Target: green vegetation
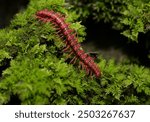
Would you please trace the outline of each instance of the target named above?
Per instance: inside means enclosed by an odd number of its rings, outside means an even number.
[[[149,0],[106,0],[85,0],[79,1],[81,0],[68,0],[69,3],[72,4],[72,8],[79,14],[81,19],[84,20],[91,16],[97,21],[103,20],[105,22],[112,22],[113,24],[113,28],[118,29],[123,31],[122,34],[127,37],[133,41],[137,41],[139,31],[140,32],[146,33],[150,28],[148,28],[150,21],[150,4]]]
[[[77,66],[74,66],[65,62],[65,58],[67,54],[62,53],[61,51],[64,45],[63,41],[57,36],[55,28],[49,23],[46,24],[38,21],[35,16],[35,13],[39,10],[47,8],[50,10],[52,9],[66,15],[66,20],[72,28],[76,30],[78,37],[80,42],[84,41],[85,35],[85,27],[78,22],[79,17],[76,13],[76,11],[72,11],[72,8],[68,7],[64,0],[31,0],[26,10],[21,12],[16,15],[12,21],[10,26],[4,29],[0,30],[0,66],[1,70],[0,79],[0,104],[7,104],[13,99],[12,96],[17,96],[21,104],[150,104],[150,69],[143,66],[138,66],[138,64],[132,64],[129,62],[118,63],[117,65],[113,59],[107,61],[101,56],[97,59],[97,63],[101,69],[102,73],[102,77],[98,79],[93,78],[93,79],[86,75],[84,71],[77,68]],[[142,17],[136,22],[139,23],[138,27],[131,26],[126,20],[120,21],[119,17],[117,21],[122,22],[120,26],[119,28],[124,29],[120,27],[129,24],[132,28],[133,30],[137,29],[136,33],[143,31],[146,32],[142,24],[147,22],[148,19]],[[104,16],[104,12],[100,17],[100,13],[97,17],[99,17],[111,21],[116,21],[112,17]],[[86,7],[87,11],[83,12],[83,17],[87,16],[88,12],[88,3]],[[126,18],[125,15],[131,13],[126,10],[126,12],[122,13],[122,17]],[[127,36],[132,35],[131,39],[135,39],[138,37],[132,33]],[[143,7],[150,6],[145,0],[146,6],[145,3]],[[128,30],[125,30],[123,35],[127,35],[125,33]],[[138,12],[144,10],[141,8]],[[143,23],[142,19],[146,19]],[[97,4],[101,4],[98,2],[95,3]],[[132,6],[128,8],[132,9]],[[129,19],[131,17],[128,15]],[[94,6],[95,4],[91,4]],[[147,7],[148,11],[149,7]]]

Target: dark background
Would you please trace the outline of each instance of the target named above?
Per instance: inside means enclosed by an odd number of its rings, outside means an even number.
[[[29,1],[27,0],[0,0],[0,28],[3,28],[9,25],[10,21],[13,17],[19,10],[24,9],[27,5]]]

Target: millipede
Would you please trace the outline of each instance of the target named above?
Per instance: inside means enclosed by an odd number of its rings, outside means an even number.
[[[93,76],[92,75],[94,74],[98,79],[101,75],[101,72],[99,67],[98,66],[94,61],[94,60],[91,56],[84,52],[84,51],[81,47],[80,43],[78,43],[78,39],[74,30],[70,28],[69,23],[66,23],[65,21],[65,17],[61,13],[53,11],[54,10],[43,9],[45,10],[41,10],[36,13],[36,18],[41,21],[46,23],[48,22],[52,23],[53,27],[56,28],[57,32],[57,33],[64,41],[66,45],[64,49],[63,48],[63,52],[68,52],[66,51],[71,50],[68,55],[67,58],[71,56],[71,55],[75,55],[74,56],[69,63],[74,64],[77,62],[77,59],[79,63],[79,67],[82,69],[86,70],[87,75]]]

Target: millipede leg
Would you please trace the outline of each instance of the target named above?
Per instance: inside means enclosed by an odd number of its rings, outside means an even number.
[[[90,76],[92,76],[93,72],[92,74],[92,70],[90,73]]]
[[[60,35],[61,31],[60,29],[55,33],[59,35]]]
[[[79,61],[79,68],[82,69],[84,68],[84,66],[83,62]]]
[[[60,34],[59,35],[59,36],[62,40],[64,37],[64,35]]]
[[[65,52],[69,50],[70,48],[70,46],[68,44],[63,50],[63,52]]]
[[[79,61],[78,69],[82,68],[81,67],[81,61]]]
[[[83,68],[86,72],[87,76],[88,75],[92,72],[88,69],[88,66],[83,64]]]
[[[76,55],[70,62],[70,64],[75,64],[77,59]]]
[[[82,61],[81,65],[83,70],[85,70],[86,69],[84,63]]]
[[[87,75],[89,75],[90,71],[86,65],[86,71]]]
[[[68,59],[73,53],[73,51],[69,52],[71,53],[66,57]]]

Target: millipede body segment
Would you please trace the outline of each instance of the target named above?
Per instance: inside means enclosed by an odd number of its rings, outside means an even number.
[[[76,36],[75,31],[69,27],[69,24],[65,22],[65,17],[64,17],[59,13],[52,10],[51,10],[43,9],[45,10],[38,11],[36,14],[37,19],[38,19],[43,22],[49,22],[53,24],[53,25],[57,30],[59,36],[64,39],[64,41],[66,44],[66,49],[65,47],[64,51],[67,51],[71,49],[70,55],[74,54],[74,58],[69,62],[75,64],[78,58],[79,61],[79,66],[86,70],[87,74],[91,75],[94,74],[98,79],[101,75],[101,72],[99,68],[95,62],[94,61],[92,57],[91,57],[82,50],[81,46],[78,42],[78,40]]]

